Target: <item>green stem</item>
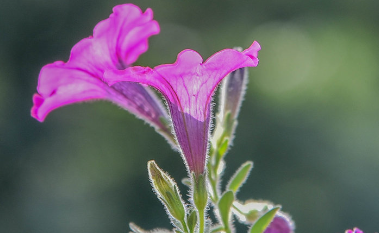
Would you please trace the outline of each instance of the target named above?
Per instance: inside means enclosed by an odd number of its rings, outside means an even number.
[[[184,218],[181,222],[181,223],[183,227],[183,231],[184,229],[185,233],[189,233],[189,229],[187,224],[186,223],[185,219]]]
[[[232,206],[233,208],[234,209],[238,212],[244,215],[246,214],[243,212],[233,204]]]
[[[202,209],[204,210],[198,210],[199,220],[199,233],[204,233],[205,225],[205,218],[204,211],[206,210]]]
[[[214,204],[217,203],[218,199],[219,199],[217,191],[217,174],[215,174],[215,173],[211,164],[212,163],[208,163],[209,166],[208,167],[209,174],[208,175],[208,181],[210,184],[210,189],[211,187],[210,193],[212,193],[212,195],[210,197],[211,200]]]

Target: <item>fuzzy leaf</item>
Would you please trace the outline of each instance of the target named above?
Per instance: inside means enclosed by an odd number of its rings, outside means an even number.
[[[228,148],[229,142],[228,138],[226,138],[221,144],[218,150],[219,157],[220,156],[222,157],[226,152]]]
[[[232,177],[228,183],[226,189],[226,190],[230,190],[234,192],[235,193],[239,190],[242,185],[246,180],[253,166],[253,162],[249,161],[241,165],[240,167]]]
[[[226,231],[228,231],[229,227],[229,222],[230,210],[233,204],[234,200],[234,194],[232,191],[228,191],[223,194],[218,203],[218,206],[221,217],[221,219],[224,225]]]
[[[197,216],[196,211],[192,210],[192,213],[191,211],[188,217],[188,221],[187,222],[190,233],[192,233],[196,230],[195,229],[197,222]]]
[[[274,218],[276,214],[280,209],[282,207],[279,206],[275,207],[267,212],[258,219],[251,228],[249,232],[250,233],[263,233],[272,221]]]

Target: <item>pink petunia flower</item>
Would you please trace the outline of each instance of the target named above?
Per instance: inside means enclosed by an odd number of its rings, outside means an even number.
[[[294,231],[294,224],[288,216],[282,212],[278,212],[278,213],[274,218],[273,220],[264,232],[265,233],[293,233]]]
[[[345,233],[363,233],[363,231],[359,230],[361,229],[355,228],[352,230],[346,230]]]
[[[210,57],[207,61],[203,62],[202,57],[196,52],[192,50],[184,50],[179,54],[175,63],[160,65],[153,69],[146,67],[131,67],[125,70],[121,71],[110,70],[105,73],[104,80],[111,86],[118,85],[126,81],[136,82],[148,85],[155,88],[162,93],[167,101],[177,141],[180,147],[189,172],[193,172],[197,175],[204,173],[207,152],[211,114],[211,107],[212,95],[217,86],[226,75],[234,70],[243,67],[254,67],[258,65],[258,52],[260,49],[258,42],[254,42],[249,48],[241,52],[233,49],[226,49],[219,52]]]
[[[83,101],[100,99],[111,101],[148,122],[169,139],[173,136],[168,126],[162,122],[169,118],[161,102],[152,91],[136,83],[123,82],[109,87],[103,80],[103,75],[106,69],[124,69],[130,66],[143,53],[148,49],[148,38],[153,35],[158,34],[160,30],[158,23],[153,18],[153,11],[149,8],[143,13],[140,8],[132,4],[116,5],[109,18],[98,23],[93,30],[93,36],[80,40],[72,49],[68,62],[57,61],[42,68],[39,75],[38,93],[33,96],[34,105],[31,110],[31,116],[42,122],[51,111],[62,106]]]

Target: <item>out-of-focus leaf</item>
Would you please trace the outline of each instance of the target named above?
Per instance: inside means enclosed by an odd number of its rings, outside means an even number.
[[[246,180],[253,166],[253,163],[250,161],[248,161],[243,164],[240,167],[235,173],[230,180],[227,185],[226,189],[229,190],[234,191],[232,192],[236,193],[242,185]]]
[[[232,191],[228,191],[223,194],[218,203],[218,206],[221,217],[221,219],[224,225],[226,231],[228,232],[229,226],[229,220],[230,210],[234,201],[234,194]]]
[[[218,152],[220,156],[223,156],[226,152],[228,148],[229,142],[229,140],[227,139],[225,139],[220,146]]]
[[[189,215],[188,218],[187,222],[189,230],[190,233],[193,233],[195,230],[196,225],[197,221],[197,216],[196,211],[192,210]]]
[[[275,207],[260,217],[254,224],[251,228],[249,232],[250,233],[263,233],[272,221],[274,219],[275,215],[280,209],[281,207],[279,206],[277,207]]]

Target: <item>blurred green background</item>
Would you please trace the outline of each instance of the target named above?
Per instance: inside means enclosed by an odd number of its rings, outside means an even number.
[[[239,46],[246,48],[255,40],[261,42],[260,65],[250,71],[250,82],[241,113],[234,146],[226,158],[228,165],[225,176],[230,176],[239,165],[247,160],[254,160],[252,175],[238,195],[241,200],[251,199],[266,199],[283,206],[283,210],[291,214],[300,233],[342,233],[345,229],[357,226],[367,233],[379,232],[379,42],[379,0],[336,0],[302,1],[298,0],[278,1],[273,0],[239,1],[137,0],[132,2],[144,9],[151,7],[161,26],[161,34],[150,39],[150,50],[138,60],[137,65],[152,66],[175,61],[177,53],[186,48],[196,49],[206,58],[218,50]],[[131,221],[147,229],[158,227],[170,228],[170,224],[160,203],[151,190],[146,169],[147,161],[153,159],[178,181],[187,174],[181,159],[154,130],[127,112],[107,102],[86,103],[68,106],[55,111],[41,124],[29,116],[40,67],[56,60],[67,61],[71,47],[81,39],[90,35],[97,22],[108,17],[113,6],[125,2],[113,0],[1,0],[0,10],[0,232],[59,233],[76,233],[126,232]],[[246,228],[238,224],[239,232],[245,232]],[[182,194],[188,191],[182,186]]]

